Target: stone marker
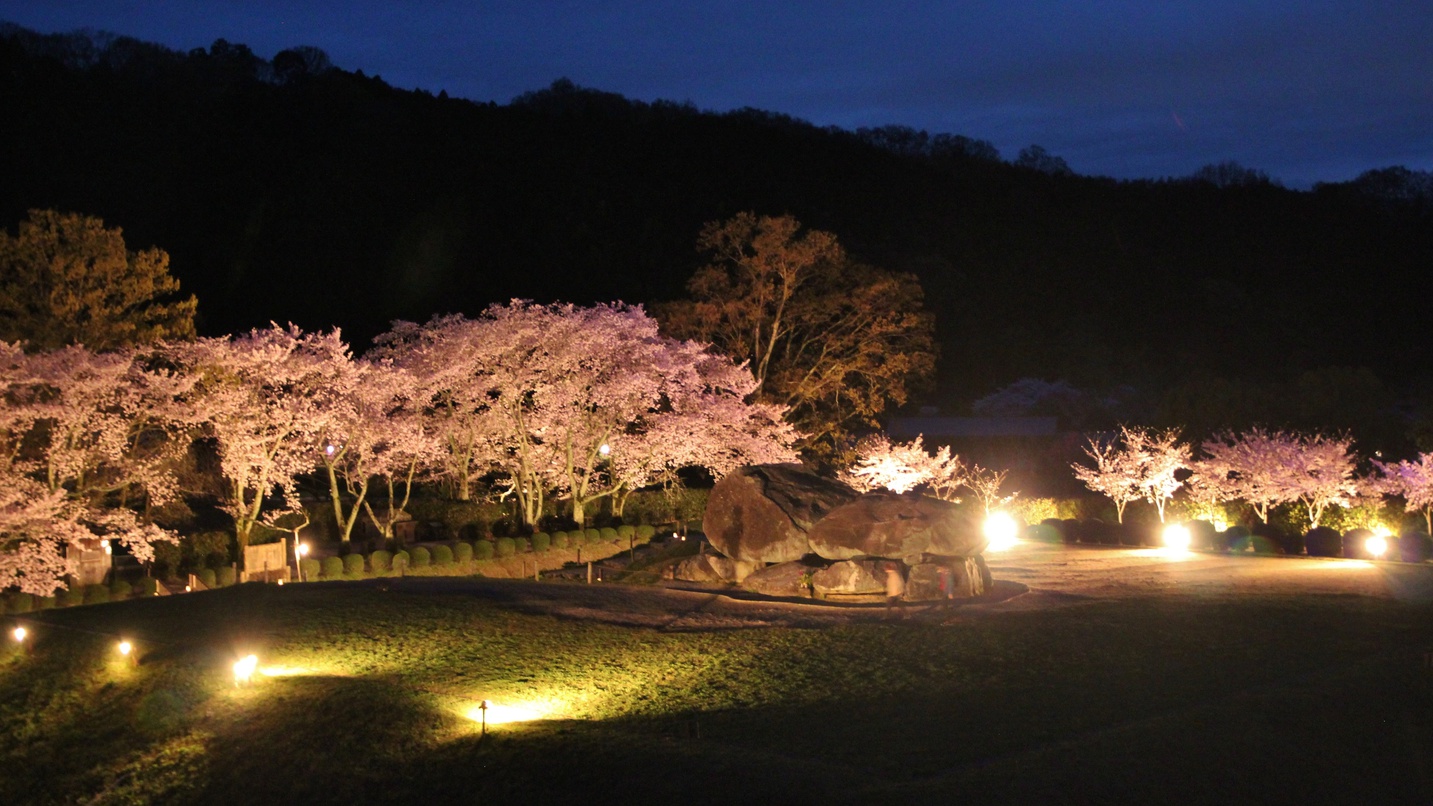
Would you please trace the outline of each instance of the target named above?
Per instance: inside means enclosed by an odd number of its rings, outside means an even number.
[[[744,467],[723,477],[710,492],[702,526],[712,546],[718,551],[741,564],[738,574],[757,563],[781,563],[799,559],[810,552],[807,535],[812,526],[830,511],[856,498],[858,493],[843,484],[807,471],[797,464],[776,464]]]
[[[871,492],[833,509],[810,530],[808,537],[811,550],[825,559],[838,560],[872,557],[900,559],[917,557],[923,553],[962,558],[983,552],[987,542],[979,522],[973,514],[963,513],[955,504],[913,493]]]

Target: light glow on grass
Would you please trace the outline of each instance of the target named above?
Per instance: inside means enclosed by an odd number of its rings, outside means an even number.
[[[1188,528],[1181,524],[1172,524],[1165,527],[1162,533],[1162,542],[1167,549],[1176,552],[1184,552],[1189,550],[1191,543],[1191,536]]]
[[[250,682],[257,665],[258,660],[256,655],[250,654],[236,662],[233,667],[236,687]]]
[[[552,700],[527,700],[507,702],[489,701],[486,710],[486,724],[491,725],[528,722],[563,716],[563,704]],[[484,719],[483,708],[480,703],[468,709],[465,716],[472,721],[481,723]]]
[[[1004,551],[1014,547],[1018,542],[1018,525],[1013,517],[1003,512],[994,512],[987,516],[983,525],[983,534],[988,540],[986,551]]]
[[[302,676],[314,674],[314,670],[306,667],[301,667],[277,665],[272,665],[258,668],[260,674],[267,677],[279,677]]]

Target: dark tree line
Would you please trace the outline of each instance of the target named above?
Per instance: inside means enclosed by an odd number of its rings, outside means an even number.
[[[647,302],[679,298],[702,258],[693,247],[702,225],[743,211],[794,216],[810,227],[835,233],[850,253],[865,263],[918,276],[936,321],[941,357],[931,403],[965,403],[1024,376],[1066,380],[1093,389],[1131,383],[1156,399],[1178,389],[1177,409],[1225,420],[1219,390],[1259,383],[1295,390],[1299,377],[1328,368],[1366,368],[1406,410],[1433,369],[1433,348],[1422,333],[1423,306],[1433,290],[1433,184],[1427,174],[1394,167],[1309,191],[1288,190],[1254,170],[1219,164],[1186,179],[1122,181],[1070,174],[1059,158],[1033,146],[1008,163],[985,141],[894,126],[848,133],[753,109],[715,115],[676,103],[643,103],[561,82],[497,106],[391,87],[378,77],[336,68],[316,48],[289,49],[267,60],[224,40],[186,54],[108,34],[43,36],[11,25],[0,30],[0,222],[13,227],[32,207],[82,212],[123,227],[130,245],[166,249],[175,276],[200,299],[199,331],[218,334],[287,319],[310,329],[339,325],[359,344],[397,318],[424,319],[435,312],[474,311],[504,299]],[[1187,389],[1191,378],[1209,379],[1207,393]]]

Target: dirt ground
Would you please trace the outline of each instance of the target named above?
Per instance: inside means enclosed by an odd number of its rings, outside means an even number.
[[[986,557],[995,580],[994,590],[986,596],[949,605],[909,604],[906,609],[910,619],[930,623],[953,623],[1015,610],[1050,609],[1095,602],[1153,596],[1209,599],[1299,595],[1345,595],[1391,599],[1418,605],[1433,604],[1433,566],[1331,559],[1170,552],[1163,549],[1080,547],[1031,543]],[[676,584],[661,586],[631,586],[611,583],[553,582],[475,578],[412,577],[403,579],[374,580],[367,583],[405,592],[479,596],[499,600],[523,612],[673,631],[722,630],[776,626],[815,627],[884,619],[884,606],[761,597],[738,589]]]

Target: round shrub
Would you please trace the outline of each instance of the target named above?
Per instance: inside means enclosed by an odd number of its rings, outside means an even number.
[[[432,549],[432,564],[436,566],[447,566],[453,564],[454,556],[453,550],[449,546],[440,544]]]
[[[473,545],[464,541],[459,541],[453,548],[453,557],[455,562],[460,563],[466,563],[472,560],[473,556]]]
[[[550,544],[552,548],[561,550],[569,547],[569,539],[566,531],[557,531],[552,533]]]
[[[1191,520],[1182,524],[1188,530],[1190,537],[1190,548],[1194,550],[1206,551],[1213,550],[1217,532],[1212,522],[1205,520]]]
[[[327,557],[321,560],[322,576],[331,580],[342,576],[344,567],[342,558],[336,557]]]
[[[153,596],[157,593],[158,585],[157,580],[151,577],[143,577],[138,581],[134,587],[134,594],[141,596]]]
[[[306,581],[314,581],[319,577],[321,570],[321,564],[319,560],[315,558],[304,558],[300,560],[300,569],[302,578]]]
[[[633,526],[624,524],[616,527],[616,536],[623,541],[633,540],[636,536],[636,531]]]
[[[213,588],[217,586],[215,573],[213,569],[209,568],[203,568],[197,573],[198,581],[207,588]],[[317,571],[317,563],[315,560],[315,571]]]
[[[76,586],[61,591],[59,595],[59,604],[63,607],[70,607],[80,605],[84,603],[84,588]]]
[[[414,548],[411,554],[411,563],[413,568],[417,569],[426,567],[430,565],[432,558],[431,552],[425,547],[419,546]]]
[[[96,604],[109,602],[111,600],[110,591],[106,586],[98,584],[88,585],[83,588],[82,600],[84,604]]]
[[[1247,550],[1251,536],[1250,530],[1240,524],[1227,528],[1222,534],[1222,550],[1237,551]]]
[[[216,581],[219,587],[225,587],[235,585],[237,576],[235,569],[230,566],[225,566],[216,570]]]
[[[602,538],[600,530],[593,528],[585,530],[585,539],[588,544],[596,544],[601,542]]]
[[[1403,562],[1417,563],[1426,562],[1433,557],[1433,538],[1426,534],[1414,531],[1404,533],[1399,540],[1399,557]]]
[[[531,540],[532,550],[535,552],[545,552],[549,550],[551,546],[551,536],[543,532],[538,532],[532,536]]]
[[[525,553],[531,550],[532,546],[531,540],[527,537],[523,536],[514,538],[515,552],[520,553]]]
[[[342,557],[344,573],[349,576],[358,576],[362,575],[365,569],[365,560],[363,555],[355,552]]]
[[[1304,537],[1305,548],[1309,556],[1326,557],[1339,557],[1342,551],[1342,537],[1338,532],[1330,528],[1321,526],[1311,529]]]
[[[514,539],[509,537],[499,537],[494,543],[495,553],[498,558],[512,557],[516,550],[516,545]]]
[[[1023,532],[1022,539],[1026,541],[1048,543],[1062,543],[1062,537],[1060,531],[1055,527],[1047,523],[1028,525]]]
[[[615,542],[618,538],[618,533],[616,529],[611,527],[602,527],[600,531],[601,540],[608,542]]]
[[[35,598],[35,605],[37,610],[46,610],[53,609],[57,604],[57,600],[55,596],[39,596]]]
[[[411,555],[405,550],[400,550],[395,552],[392,558],[392,568],[395,570],[406,570],[411,567]]]
[[[114,580],[110,586],[110,592],[112,600],[122,600],[130,597],[133,592],[132,586],[128,583],[122,580]]]
[[[34,598],[31,594],[22,592],[18,592],[11,594],[8,598],[8,612],[15,613],[26,613],[31,612],[34,608]]]
[[[1354,559],[1371,559],[1366,547],[1366,541],[1375,534],[1370,530],[1365,528],[1354,528],[1345,533],[1342,538],[1342,553],[1345,558]]]
[[[490,540],[484,539],[475,542],[473,547],[474,557],[478,560],[489,560],[493,558],[495,551],[495,543]]]
[[[388,571],[391,566],[392,556],[388,551],[379,549],[371,553],[368,559],[369,565],[374,573],[382,573]]]
[[[655,527],[649,524],[643,524],[635,527],[635,532],[637,539],[646,541],[652,539],[656,531]]]

